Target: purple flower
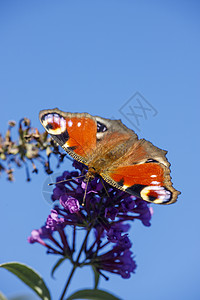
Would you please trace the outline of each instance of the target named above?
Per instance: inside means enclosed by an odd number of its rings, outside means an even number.
[[[76,213],[80,210],[80,206],[79,202],[76,198],[69,196],[65,195],[62,195],[60,198],[60,203],[67,211],[68,209],[70,213]]]
[[[153,209],[150,207],[149,207],[148,203],[142,200],[138,199],[136,201],[137,206],[133,209],[133,212],[139,214],[136,218],[141,220],[144,226],[149,226],[151,225],[150,221],[153,213]]]
[[[120,246],[120,251],[125,250],[131,248],[132,245],[129,239],[127,234],[123,236],[118,240],[118,241],[117,245]]]
[[[105,208],[105,217],[107,217],[111,219],[111,220],[115,220],[116,217],[119,211],[118,210],[116,207],[108,207],[110,208]]]
[[[59,229],[63,227],[64,219],[63,217],[59,218],[58,212],[56,210],[52,210],[50,215],[48,217],[46,222],[46,226],[47,230],[48,228],[52,230],[53,231],[59,230]]]
[[[128,196],[130,197],[125,198],[121,203],[122,210],[125,212],[132,211],[135,207],[136,205],[134,200],[137,199],[133,196]]]
[[[136,268],[136,264],[134,260],[132,258],[132,252],[130,250],[126,250],[123,255],[123,256],[120,257],[121,264],[121,268],[120,268],[119,272],[123,279],[124,278],[130,278],[130,273],[134,273],[134,272]]]
[[[94,263],[93,263],[97,270],[102,270],[121,275],[121,277],[126,279],[130,277],[130,273],[134,273],[136,268],[136,264],[132,257],[132,252],[129,250],[121,251],[120,253],[118,245],[110,251],[98,257]]]
[[[66,171],[56,179],[56,186],[53,191],[52,200],[59,200],[59,204],[55,205],[47,219],[46,224],[38,230],[33,230],[28,240],[31,244],[37,242],[48,248],[48,252],[60,255],[69,258],[73,264],[89,265],[93,265],[100,274],[105,277],[102,271],[106,271],[121,275],[122,278],[129,278],[131,274],[135,272],[136,264],[133,258],[130,249],[132,244],[128,235],[128,231],[130,227],[129,221],[139,220],[146,226],[150,226],[150,220],[152,216],[152,210],[147,202],[130,195],[111,186],[105,182],[103,184],[98,176],[87,183],[84,181],[87,170],[81,163],[74,161],[73,165],[77,170],[70,172]],[[80,256],[82,260],[78,263],[73,260],[73,255],[76,251],[76,244],[77,236],[81,228],[86,230],[86,242],[83,248],[84,252]],[[72,242],[68,243],[69,227],[73,229]],[[83,206],[83,199],[85,196],[85,203]]]
[[[51,230],[45,226],[42,227],[38,230],[32,230],[31,235],[32,236],[28,237],[28,242],[32,244],[33,243],[37,242],[45,246],[46,246],[46,243],[42,240],[46,239],[51,238]]]
[[[129,224],[118,223],[114,223],[111,227],[107,233],[108,240],[114,243],[119,241],[121,239],[122,235],[122,233],[127,232],[129,230],[130,226]]]
[[[61,189],[57,186],[56,187],[53,191],[52,199],[53,201],[58,200],[63,193],[63,190]]]

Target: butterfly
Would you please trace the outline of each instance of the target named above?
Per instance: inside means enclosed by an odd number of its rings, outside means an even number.
[[[108,183],[112,186],[146,201],[159,204],[170,204],[176,202],[177,196],[181,193],[172,186],[170,174],[170,164],[166,157],[167,151],[159,149],[150,142],[144,139],[139,139],[136,133],[132,130],[128,128],[119,120],[106,119],[98,116],[93,116],[87,113],[74,113],[64,112],[57,108],[53,109],[43,110],[39,112],[39,118],[41,123],[46,130],[52,137],[71,157],[87,166],[88,170],[85,176],[86,183],[97,175],[99,175]]]

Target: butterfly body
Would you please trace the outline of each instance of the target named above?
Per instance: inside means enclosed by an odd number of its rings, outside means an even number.
[[[166,151],[160,149],[144,139],[139,139],[133,130],[128,128],[119,120],[115,120],[105,119],[98,116],[92,116],[86,113],[65,113],[56,108],[51,110],[44,110],[40,112],[40,120],[45,129],[64,150],[75,159],[88,167],[88,172],[86,175],[86,181],[91,179],[98,174],[107,182],[118,189],[129,193],[149,202],[164,204],[169,204],[175,202],[179,193],[172,186],[169,167],[170,165],[166,158]]]

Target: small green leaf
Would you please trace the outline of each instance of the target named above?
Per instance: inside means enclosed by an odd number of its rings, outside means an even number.
[[[94,289],[97,289],[99,283],[100,275],[96,268],[93,266],[92,265],[92,269],[94,273]]]
[[[97,289],[84,289],[86,290],[81,290],[76,292],[67,298],[66,300],[80,299],[84,299],[101,300],[123,300],[105,291]]]
[[[49,300],[51,299],[49,291],[46,286],[43,280],[38,273],[37,273],[29,267],[24,264],[23,264],[16,262],[11,262],[9,263],[5,263],[0,265],[0,267],[7,269],[9,271],[15,275],[33,290],[41,299],[45,300]]]
[[[66,260],[65,256],[64,258],[59,259],[58,261],[53,268],[51,274],[51,275],[54,279],[54,273],[55,271],[60,265],[64,260]]]
[[[0,291],[0,300],[7,300],[7,299]]]

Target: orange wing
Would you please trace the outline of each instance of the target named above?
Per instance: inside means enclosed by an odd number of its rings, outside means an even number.
[[[95,118],[86,113],[78,114],[65,113],[57,109],[50,110],[45,110],[41,111],[39,117],[42,124],[47,131],[58,144],[68,153],[75,159],[87,165],[87,158],[90,153],[96,148],[96,138],[97,126]]]
[[[170,165],[166,157],[166,151],[159,149],[149,142],[143,139],[133,142],[128,151],[106,170],[102,170],[100,174],[104,179],[112,185],[120,189],[138,197],[146,201],[161,204],[169,204],[175,202],[177,199],[179,192],[173,188],[170,175]]]
[[[146,201],[155,203],[160,204],[169,204],[175,202],[179,193],[179,192],[174,189],[171,182],[169,173],[166,167],[158,162],[147,162],[145,163],[137,164],[129,166],[119,167],[109,172],[100,174],[104,179],[112,185],[122,190],[140,198]]]

